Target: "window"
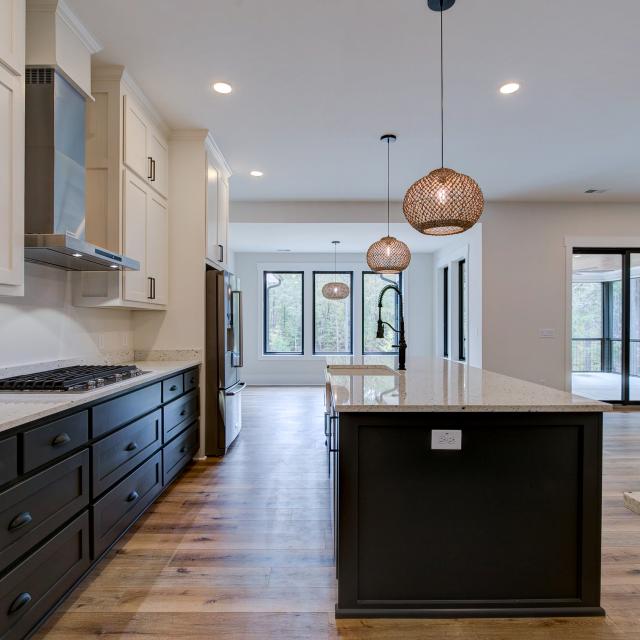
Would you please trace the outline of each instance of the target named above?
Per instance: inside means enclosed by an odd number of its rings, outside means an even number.
[[[303,304],[304,296],[303,271],[270,271],[264,273],[263,310],[264,316],[264,354],[281,354],[302,355],[304,351],[303,343],[304,339],[303,331],[304,317]]]
[[[467,275],[466,260],[460,260],[458,264],[458,352],[459,360],[463,361],[466,360],[467,350]]]
[[[325,272],[313,271],[313,354],[352,354],[352,300],[353,278],[352,272]],[[330,282],[342,282],[349,286],[350,292],[347,298],[340,300],[329,300],[322,295],[322,287]]]
[[[372,272],[362,272],[362,346],[363,354],[371,354],[386,353],[393,354],[397,353],[397,348],[392,347],[396,343],[397,335],[386,326],[385,335],[384,339],[376,339],[378,312],[378,300],[381,289],[390,284],[394,284],[402,290],[402,274],[385,275]],[[385,295],[381,318],[396,328],[399,328],[400,314],[400,307],[398,298],[395,293],[390,292]]]
[[[442,298],[443,304],[443,356],[446,358],[449,354],[449,268],[444,266],[443,273],[443,294]]]

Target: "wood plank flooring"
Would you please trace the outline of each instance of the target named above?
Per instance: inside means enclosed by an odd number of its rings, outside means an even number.
[[[617,413],[606,417],[604,462],[603,601],[607,618],[511,620],[334,620],[335,589],[330,512],[330,490],[322,431],[323,397],[321,388],[303,388],[249,388],[243,395],[244,430],[226,458],[195,463],[167,492],[79,586],[39,632],[37,639],[70,640],[81,638],[184,640],[352,639],[499,640],[589,640],[640,639],[640,517],[623,508],[622,490],[640,489],[640,413]]]

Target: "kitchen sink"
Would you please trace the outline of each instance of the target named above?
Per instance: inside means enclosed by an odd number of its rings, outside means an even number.
[[[361,365],[339,364],[327,365],[327,370],[334,375],[355,376],[393,376],[398,375],[398,372],[385,365]]]

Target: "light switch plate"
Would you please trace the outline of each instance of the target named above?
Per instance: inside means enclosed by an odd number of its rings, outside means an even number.
[[[431,430],[431,450],[461,450],[462,446],[462,434],[461,430]]]
[[[556,334],[555,329],[551,328],[544,328],[539,331],[540,338],[555,338]]]

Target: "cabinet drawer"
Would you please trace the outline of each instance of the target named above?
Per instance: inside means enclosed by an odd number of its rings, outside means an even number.
[[[89,521],[87,512],[84,512],[34,553],[0,579],[0,636],[4,640],[16,640],[24,637],[27,633],[58,601],[67,592],[89,567]]]
[[[199,383],[199,369],[195,368],[183,374],[184,379],[183,383],[185,392],[189,391],[197,387]]]
[[[115,483],[160,447],[162,439],[162,410],[158,410],[130,424],[91,446],[93,476],[92,497],[98,496]]]
[[[11,488],[0,494],[0,570],[6,568],[9,564],[38,543],[87,505],[89,500],[89,450],[85,449],[66,460],[60,462]]]
[[[198,449],[199,443],[199,423],[196,421],[184,432],[163,448],[163,476],[165,485],[172,481],[175,477],[192,459]]]
[[[183,374],[178,375],[173,377],[162,382],[162,401],[165,402],[172,400],[182,394],[184,390],[183,381]]]
[[[23,472],[28,472],[86,444],[88,440],[88,411],[83,411],[27,431],[22,434],[23,449],[22,456]]]
[[[198,406],[199,398],[197,390],[193,390],[188,394],[164,406],[163,410],[164,420],[163,418],[164,443],[168,442],[173,437],[186,428],[198,415]]]
[[[161,403],[161,385],[158,383],[98,405],[92,408],[92,437],[95,438],[110,432],[123,425],[157,408]]]
[[[104,496],[92,507],[93,517],[93,557],[96,558],[112,544],[145,509],[162,490],[161,452],[159,452],[117,485]]]
[[[0,441],[0,485],[7,483],[17,477],[17,439],[16,436]]]

